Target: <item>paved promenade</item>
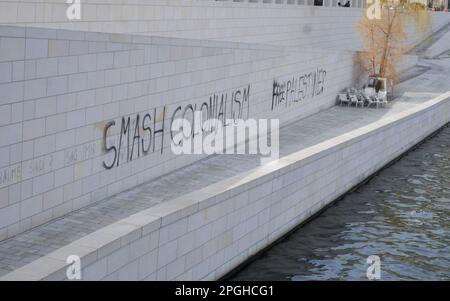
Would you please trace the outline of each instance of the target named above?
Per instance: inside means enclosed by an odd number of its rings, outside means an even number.
[[[43,225],[4,241],[0,242],[0,277],[84,236],[131,215],[151,207],[252,169],[259,165],[259,156],[231,155],[223,155],[211,157],[128,191],[122,193]],[[450,90],[450,58],[442,58],[438,60],[422,60],[420,64],[427,65],[428,71],[397,86],[395,92],[399,97],[392,102],[385,108],[376,109],[372,108],[334,107],[305,119],[295,122],[281,129],[280,134],[280,157],[301,150],[356,129],[410,108]]]

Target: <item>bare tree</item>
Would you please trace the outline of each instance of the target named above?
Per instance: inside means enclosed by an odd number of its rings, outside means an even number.
[[[407,51],[405,25],[412,20],[416,25],[416,30],[426,28],[429,23],[429,17],[425,5],[418,3],[405,0],[382,0],[380,4],[380,10],[378,16],[371,18],[365,13],[359,24],[358,28],[362,36],[363,46],[363,51],[360,56],[363,67],[371,76],[388,78],[395,83],[399,81],[397,68],[403,54]]]

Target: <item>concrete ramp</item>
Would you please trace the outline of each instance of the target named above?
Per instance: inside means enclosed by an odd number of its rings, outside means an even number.
[[[445,52],[450,50],[450,31],[448,26],[447,28],[447,32],[429,48],[425,53],[425,57],[428,58],[434,58]]]
[[[420,57],[431,58],[435,57],[444,52],[450,49],[450,25],[447,20],[446,25],[443,25],[440,29],[436,31],[424,40],[418,44],[412,49],[410,50],[410,54],[414,54]]]

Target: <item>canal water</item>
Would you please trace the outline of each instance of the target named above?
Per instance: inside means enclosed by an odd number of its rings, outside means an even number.
[[[312,220],[272,247],[230,279],[231,280],[367,280],[367,269],[372,265],[372,272],[377,269],[373,261],[368,264],[367,258],[374,255],[379,257],[381,280],[450,280],[450,127],[447,123],[438,133],[404,156],[397,162],[381,171],[368,182],[345,196]]]

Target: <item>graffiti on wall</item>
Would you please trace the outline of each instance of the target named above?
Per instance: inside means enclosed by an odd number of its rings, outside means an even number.
[[[314,98],[322,94],[324,90],[324,85],[327,72],[323,69],[320,68],[312,72],[298,76],[295,76],[282,81],[275,79],[273,83],[272,103],[271,107],[272,111],[279,107],[283,106],[287,107],[292,104],[300,102],[305,100]]]
[[[106,169],[111,169],[125,163],[146,155],[157,152],[163,154],[164,150],[164,140],[167,135],[165,122],[171,122],[169,129],[173,129],[171,124],[177,119],[185,119],[195,124],[195,112],[201,112],[203,120],[214,119],[223,121],[224,127],[228,125],[224,122],[228,119],[235,120],[248,118],[250,105],[250,85],[230,92],[220,93],[216,93],[210,96],[208,101],[177,106],[169,115],[167,106],[151,109],[147,112],[137,114],[133,116],[123,116],[119,121],[113,120],[107,122],[103,130],[103,151],[109,156],[108,160],[103,161],[103,167]],[[193,126],[191,135],[193,136],[201,134],[211,129],[201,128],[202,133],[193,131],[197,127]],[[170,131],[170,138],[173,140],[174,135],[171,130],[167,130]]]
[[[21,181],[22,177],[22,168],[21,164],[17,164],[15,165],[0,169],[0,188],[17,183],[17,182]]]
[[[192,137],[212,130],[194,125],[196,112],[200,112],[203,120],[220,120],[224,126],[228,126],[227,122],[249,118],[250,104],[250,84],[242,88],[227,92],[212,94],[209,99],[199,103],[190,103],[176,107],[169,112],[167,106],[151,109],[146,112],[136,114],[132,116],[124,116],[117,120],[112,120],[106,123],[103,132],[103,152],[109,156],[103,163],[104,169],[111,169],[120,165],[149,154],[158,152],[163,155],[165,137],[169,135],[172,142],[174,142],[174,134],[171,129],[175,120],[184,119],[190,122]],[[280,107],[287,107],[292,104],[317,97],[323,93],[327,71],[319,67],[315,71],[281,80],[277,79],[273,80],[273,89],[271,107],[272,111]],[[168,127],[166,123],[170,123]]]

